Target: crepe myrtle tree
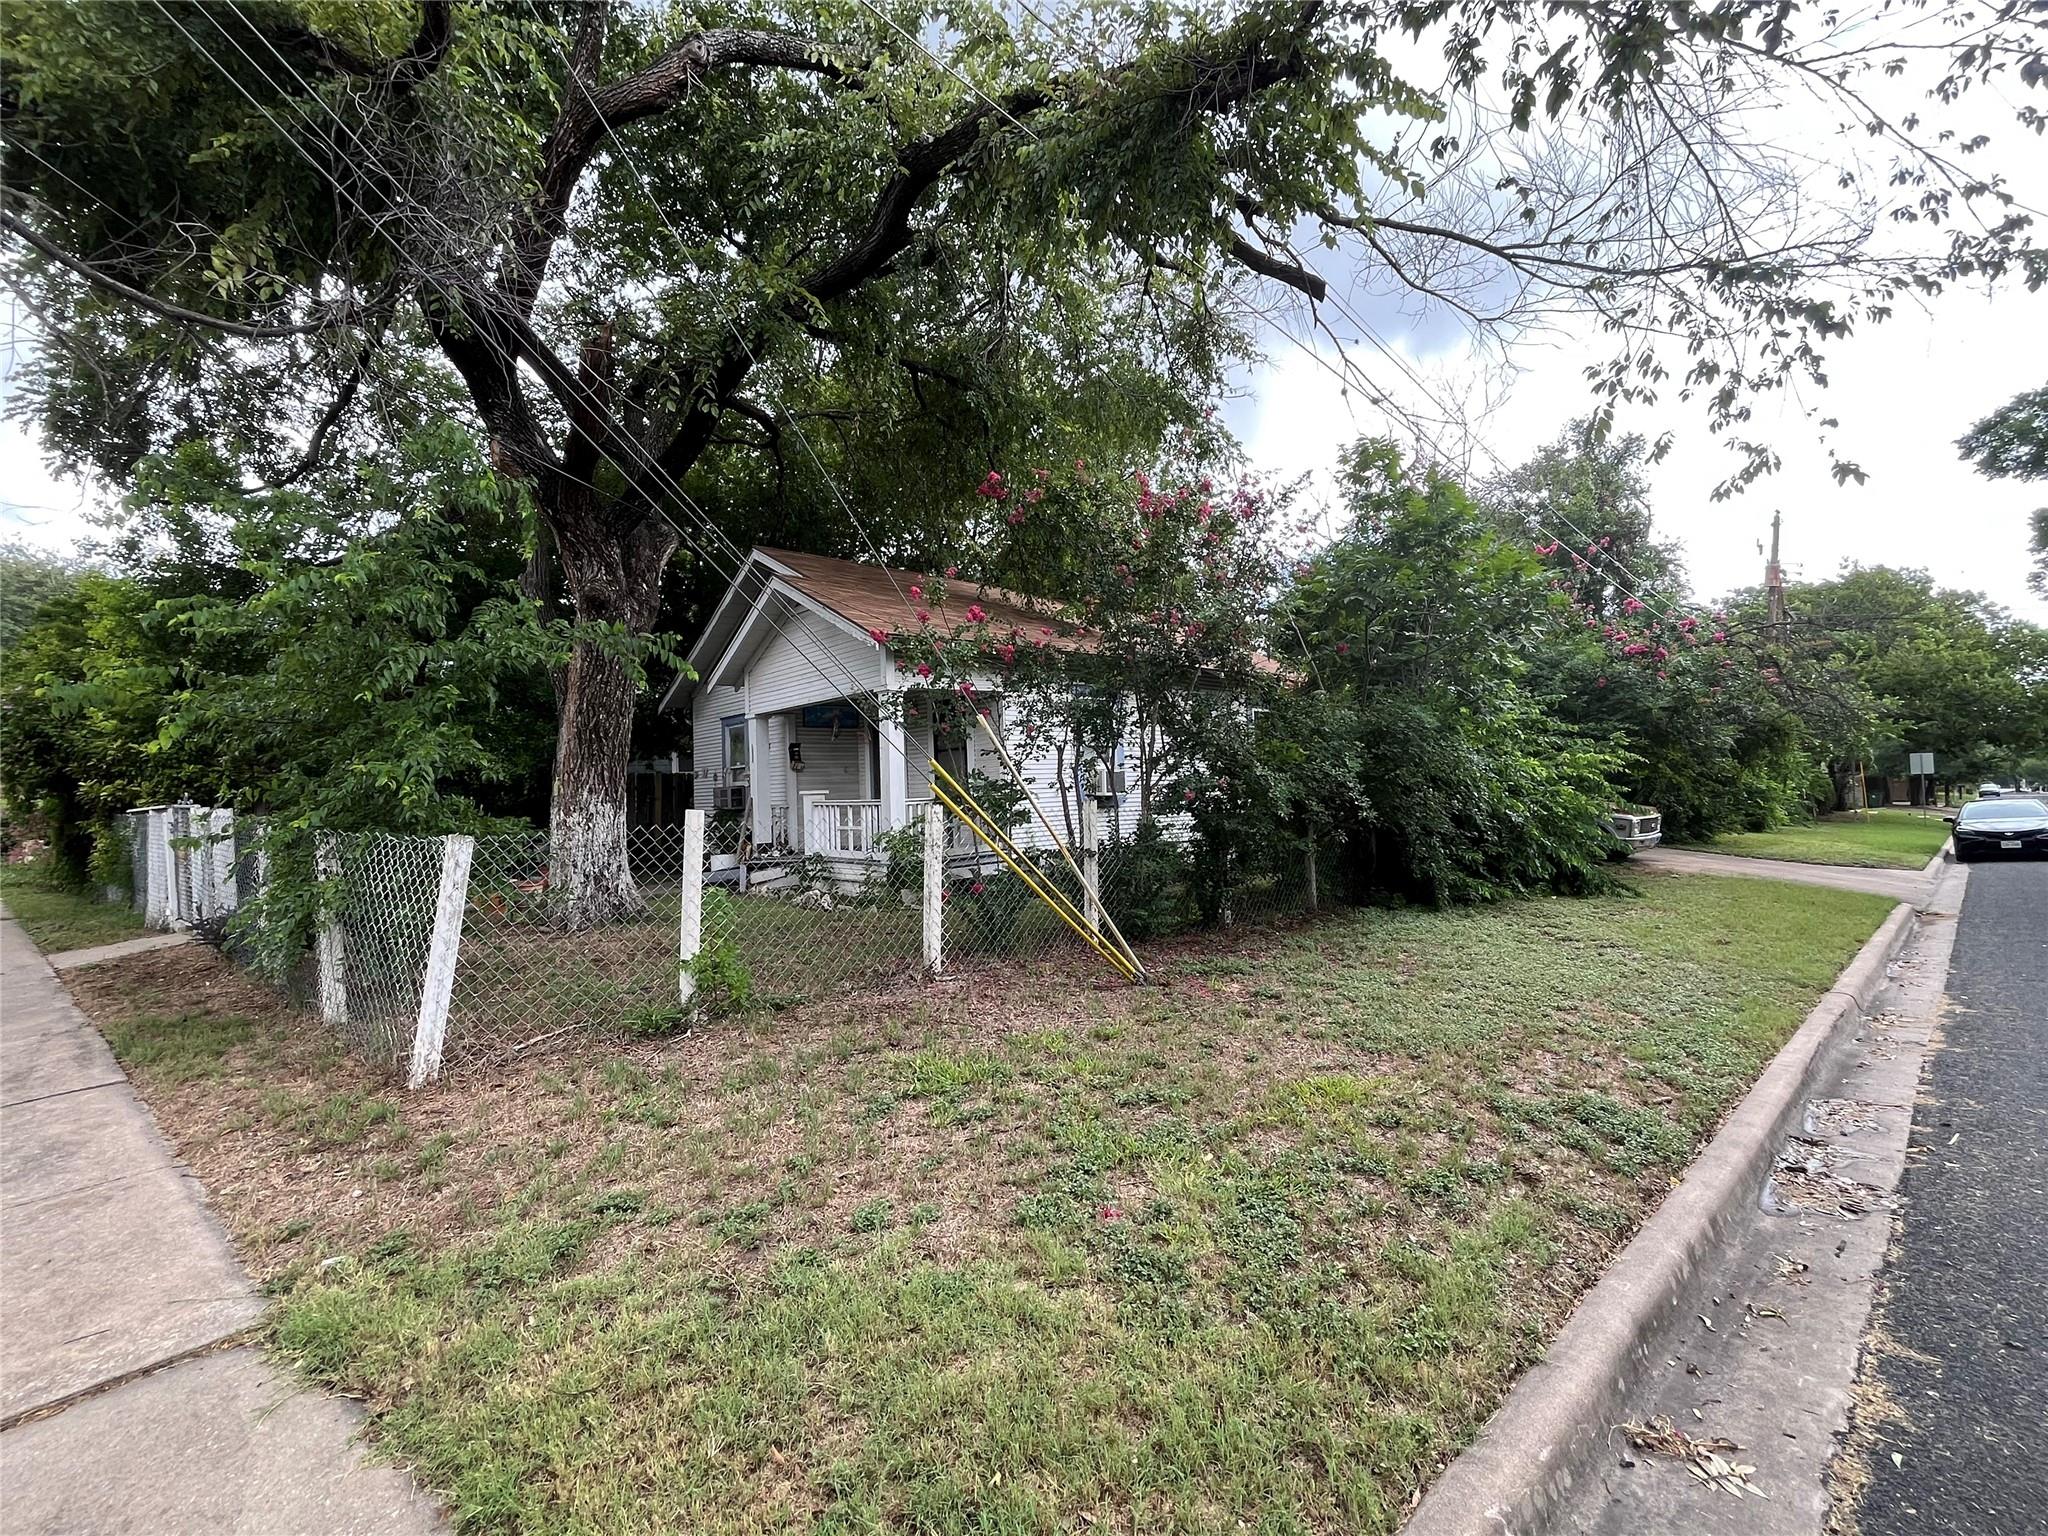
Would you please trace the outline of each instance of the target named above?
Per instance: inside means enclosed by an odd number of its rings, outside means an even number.
[[[1275,294],[1318,315],[1341,295],[1296,246],[1319,247],[1342,281],[1416,293],[1498,331],[1568,308],[1594,314],[1615,347],[1591,381],[1607,408],[1676,386],[1745,452],[1735,482],[1770,464],[1739,432],[1755,392],[1823,376],[1824,343],[1945,282],[2044,272],[1978,129],[1959,137],[1946,118],[2042,83],[2040,37],[2020,8],[1904,4],[1891,28],[1793,3],[1256,0],[1240,6],[1123,0],[1043,19],[991,3],[625,5],[544,0],[98,0],[20,0],[0,20],[6,274],[42,334],[21,398],[58,463],[111,475],[194,431],[239,432],[282,479],[383,429],[369,408],[382,370],[430,363],[453,373],[502,473],[529,480],[542,525],[534,588],[559,587],[584,632],[642,633],[656,622],[662,571],[681,543],[716,564],[720,471],[739,454],[855,454],[864,424],[968,404],[994,446],[1036,417],[1117,405],[1086,385],[1133,363],[1200,398],[1244,355]],[[580,645],[560,679],[551,876],[572,912],[597,921],[638,905],[624,858],[624,799],[634,689],[613,648]],[[1759,109],[1796,89],[1819,125],[1855,129],[1821,179],[1758,142]],[[1390,62],[1434,52],[1424,90]]]
[[[906,586],[911,607],[903,624],[870,632],[893,655],[906,689],[939,691],[956,717],[987,706],[974,692],[975,677],[995,676],[1003,693],[1002,728],[1013,753],[1053,755],[1060,810],[1073,834],[1072,768],[1137,736],[1140,816],[1178,806],[1158,803],[1189,764],[1214,758],[1221,735],[1239,730],[1251,716],[1247,706],[1269,698],[1288,677],[1263,651],[1282,561],[1277,536],[1290,500],[1288,493],[1248,476],[1224,478],[1193,468],[1207,434],[1178,439],[1173,464],[1159,474],[1094,470],[1086,462],[986,472],[961,523],[974,535],[968,553]],[[992,587],[1030,585],[1037,614],[1025,622],[988,607]]]

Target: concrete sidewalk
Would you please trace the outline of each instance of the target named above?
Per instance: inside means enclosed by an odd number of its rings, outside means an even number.
[[[1924,909],[1934,897],[1943,863],[1938,857],[1922,869],[1871,868],[1746,857],[1688,849],[1658,847],[1634,854],[1629,865],[1676,872],[1774,879],[1879,894]]]
[[[66,1532],[425,1533],[444,1529],[435,1507],[401,1470],[368,1466],[351,1442],[361,1416],[351,1405],[301,1388],[241,1341],[266,1310],[191,1178],[163,1140],[115,1060],[16,922],[0,919],[0,1502],[10,1536]]]

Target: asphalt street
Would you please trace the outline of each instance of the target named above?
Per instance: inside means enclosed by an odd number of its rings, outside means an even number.
[[[1895,1411],[1878,1427],[1859,1524],[1864,1536],[2014,1536],[2048,1532],[2048,1161],[2048,862],[1973,865],[1952,954],[1942,1046],[1931,1059],[1914,1122],[1898,1244],[1885,1272],[1875,1369]]]

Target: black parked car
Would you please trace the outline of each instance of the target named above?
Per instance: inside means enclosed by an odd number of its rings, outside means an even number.
[[[2035,856],[2048,857],[2048,805],[2037,799],[2003,797],[1993,800],[1980,800],[1962,807],[1955,821],[1953,838],[1956,860],[1966,862],[1980,858],[2005,856],[2018,857]]]

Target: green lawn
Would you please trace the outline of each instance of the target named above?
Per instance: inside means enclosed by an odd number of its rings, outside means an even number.
[[[1792,826],[1768,832],[1727,834],[1704,846],[1715,852],[1792,861],[1868,867],[1919,868],[1938,852],[1950,834],[1949,824],[1937,816],[1910,811],[1878,809],[1864,817],[1852,815],[1829,816],[1809,825]]]
[[[273,1347],[315,1380],[362,1399],[385,1454],[414,1466],[471,1532],[725,1532],[1390,1531],[1430,1472],[1465,1443],[1720,1118],[1891,907],[1874,897],[1792,884],[1633,873],[1634,894],[1453,912],[1357,911],[1291,929],[1150,947],[1157,987],[1100,987],[1074,961],[747,1018],[646,1045],[596,1040],[403,1097],[202,951],[161,952],[89,973],[84,996],[278,1300]]]
[[[102,902],[96,896],[61,879],[46,863],[0,865],[0,897],[40,949],[50,954],[142,936],[147,930],[130,907]]]

